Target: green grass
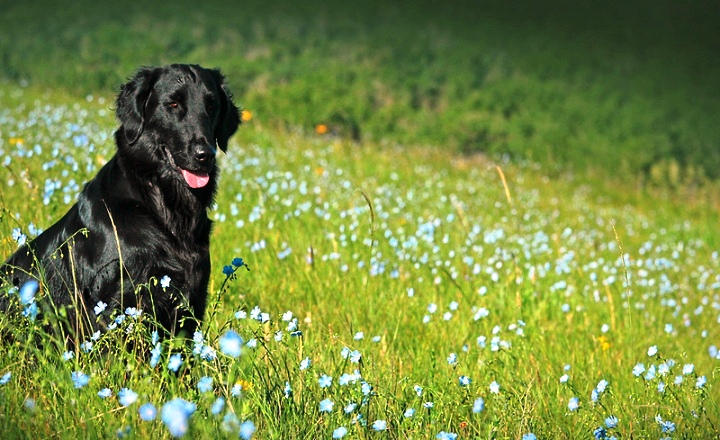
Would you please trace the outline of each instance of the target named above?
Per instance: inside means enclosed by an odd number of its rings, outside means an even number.
[[[2,6],[0,37],[0,255],[9,256],[18,246],[13,237],[48,227],[66,211],[82,187],[113,154],[113,92],[140,65],[188,61],[223,68],[239,102],[254,116],[232,139],[228,154],[220,158],[222,178],[213,217],[211,307],[203,328],[203,347],[217,351],[216,359],[204,360],[183,340],[161,341],[159,362],[153,366],[152,316],[128,317],[113,330],[98,335],[91,351],[75,348],[65,361],[66,345],[24,316],[0,315],[0,329],[15,334],[15,342],[3,342],[0,367],[0,428],[3,438],[168,438],[172,434],[160,413],[177,397],[196,405],[188,421],[188,438],[237,438],[242,423],[253,422],[256,438],[328,438],[341,426],[348,430],[347,438],[434,438],[443,431],[462,438],[590,438],[610,415],[620,420],[606,435],[621,438],[710,438],[720,434],[718,335],[720,300],[720,239],[717,232],[719,155],[716,5],[704,2],[678,6],[671,2],[605,3],[601,9],[558,1],[546,7],[500,2],[440,8],[417,2],[338,7],[310,2],[220,4],[215,2],[138,5],[33,1]],[[232,329],[251,342],[237,359],[220,352],[220,338]],[[226,277],[222,268],[241,256],[250,268]],[[138,409],[148,401],[159,410],[155,421],[142,421]],[[138,394],[137,400],[124,407],[118,396],[124,387]],[[183,357],[177,373],[168,370],[171,354]],[[675,424],[675,431],[663,433],[656,416]],[[212,378],[212,391],[200,391],[198,381]],[[609,384],[594,402],[592,395],[603,379]],[[329,134],[315,134],[315,124],[327,124]],[[253,318],[253,310],[267,313],[267,323]],[[77,389],[72,374],[90,380]],[[335,404],[330,412],[320,411],[327,398]],[[372,428],[378,419],[387,423],[385,432]],[[580,399],[577,411],[567,407],[572,397]],[[632,370],[642,362],[646,371],[636,377]],[[291,336],[290,322],[303,334]],[[215,414],[218,397],[226,404]],[[472,411],[481,397],[483,411]]]
[[[253,421],[257,438],[329,438],[338,427],[348,428],[347,438],[434,438],[443,430],[463,438],[517,438],[532,432],[539,438],[587,438],[613,414],[620,422],[607,432],[621,439],[663,436],[656,415],[675,424],[674,438],[704,438],[720,431],[717,384],[718,362],[707,353],[720,342],[716,337],[720,263],[714,217],[706,209],[624,186],[614,188],[614,196],[565,174],[551,180],[536,166],[501,163],[509,198],[495,164],[483,157],[454,156],[433,148],[360,146],[346,139],[268,128],[250,123],[242,127],[221,163],[223,171],[214,217],[212,307],[204,329],[205,344],[218,352],[211,362],[192,354],[192,346],[177,340],[162,341],[159,364],[150,366],[151,336],[144,328],[152,317],[127,318],[117,329],[100,334],[90,352],[78,349],[64,362],[64,346],[40,330],[42,324],[17,316],[2,316],[0,325],[23,341],[35,335],[43,344],[4,344],[0,374],[12,374],[0,388],[0,427],[9,439],[51,435],[63,438],[163,438],[171,436],[159,413],[169,400],[180,397],[197,406],[189,421],[189,437],[237,437],[241,422]],[[0,90],[3,170],[1,246],[3,256],[13,251],[12,229],[29,233],[29,223],[46,227],[66,210],[80,188],[72,183],[87,180],[112,153],[110,97],[79,100],[60,94],[3,86]],[[257,344],[235,359],[220,353],[219,339],[229,328]],[[673,359],[669,374],[646,379],[632,375],[637,363],[657,368]],[[249,266],[227,279],[221,268],[241,256]],[[158,407],[156,421],[142,421],[137,410],[147,401]],[[117,397],[123,387],[138,393],[137,401],[124,408]],[[290,310],[303,336],[292,336],[282,316]],[[177,374],[167,369],[170,353],[181,354],[184,363]],[[90,383],[76,390],[71,373],[88,374]],[[196,386],[202,377],[213,378],[213,391],[200,392]],[[602,379],[610,384],[595,403],[590,396]],[[256,306],[271,319],[263,323],[249,317]],[[327,398],[335,404],[331,412],[320,412],[320,403]],[[211,410],[219,396],[227,402],[217,416]],[[324,374],[333,378],[329,388],[321,388],[318,381]],[[359,362],[342,354],[345,347],[360,354]],[[371,428],[378,419],[387,422],[384,433]],[[579,398],[579,410],[568,410],[571,397]],[[484,410],[472,412],[477,398],[484,399]],[[113,396],[102,399],[97,392],[108,387]],[[498,395],[490,391],[493,381],[501,386]],[[343,409],[352,402],[358,405],[347,415]],[[708,381],[701,389],[695,385],[700,376]],[[460,376],[468,376],[470,385],[460,386]],[[243,389],[239,397],[232,393],[236,383]],[[650,346],[658,347],[658,355],[648,356]],[[284,395],[288,383],[293,396]]]
[[[678,5],[674,2],[606,2],[597,8],[558,0],[541,5],[499,2],[463,2],[440,7],[429,2],[365,2],[361,5],[332,5],[321,2],[243,2],[239,3],[175,1],[172,6],[81,1],[34,1],[5,5],[0,22],[0,76],[15,82],[69,90],[80,95],[113,91],[140,65],[187,61],[222,67],[246,107],[265,125],[299,127],[308,131],[321,122],[348,139],[409,145],[429,145],[447,150],[534,161],[551,168],[602,171],[652,184],[700,183],[717,177],[720,164],[718,121],[720,94],[720,65],[715,53],[720,42],[716,28],[719,7],[710,1]]]

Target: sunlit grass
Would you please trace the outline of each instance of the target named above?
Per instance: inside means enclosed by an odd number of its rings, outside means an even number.
[[[552,179],[535,166],[492,162],[484,157],[458,157],[435,149],[354,144],[328,133],[304,133],[264,128],[253,118],[240,130],[226,156],[220,157],[222,179],[213,218],[211,302],[201,336],[194,341],[156,340],[146,328],[153,318],[137,311],[119,311],[117,328],[83,340],[93,344],[69,348],[41,330],[41,324],[20,316],[0,318],[2,329],[12,328],[22,342],[33,333],[42,343],[6,343],[0,362],[0,428],[12,437],[34,434],[66,438],[111,437],[152,438],[187,432],[187,438],[254,436],[264,438],[370,438],[519,438],[532,433],[538,438],[669,437],[701,438],[719,434],[717,329],[720,304],[720,257],[705,216],[690,222],[681,211],[658,214],[657,200],[632,190],[633,204],[565,176]],[[1,255],[10,255],[22,234],[30,238],[65,212],[82,186],[111,155],[113,122],[107,99],[82,101],[2,86],[0,111]],[[234,331],[244,340],[240,356],[223,343]],[[250,271],[231,262],[242,257]]]

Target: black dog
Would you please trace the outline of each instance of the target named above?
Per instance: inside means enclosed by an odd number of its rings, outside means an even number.
[[[240,123],[238,110],[220,72],[195,65],[175,65],[140,69],[128,83],[122,86],[116,102],[116,114],[121,125],[115,133],[117,153],[84,188],[76,204],[56,223],[9,258],[0,272],[12,285],[19,286],[32,279],[37,279],[46,290],[56,309],[63,309],[72,330],[98,328],[113,311],[134,307],[155,315],[158,323],[171,333],[183,332],[191,336],[206,307],[208,285],[211,267],[209,249],[211,223],[206,212],[213,202],[217,182],[216,147],[226,151],[229,138],[237,129]],[[108,306],[98,317],[93,308],[101,301]],[[7,309],[7,298],[0,298],[1,306]]]

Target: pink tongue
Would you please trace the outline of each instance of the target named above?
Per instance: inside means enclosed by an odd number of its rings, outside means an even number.
[[[209,181],[209,175],[204,172],[194,172],[182,169],[181,170],[182,174],[188,185],[193,188],[200,188],[205,186]]]

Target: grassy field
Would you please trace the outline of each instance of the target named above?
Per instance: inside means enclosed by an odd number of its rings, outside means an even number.
[[[0,77],[44,87],[63,88],[81,96],[115,90],[138,65],[189,62],[222,67],[245,105],[265,124],[303,128],[310,132],[317,123],[325,123],[334,132],[355,140],[439,147],[448,150],[539,162],[550,169],[600,170],[654,184],[696,183],[720,176],[719,122],[720,104],[720,59],[716,54],[720,41],[717,25],[720,9],[715,1],[695,1],[681,6],[672,1],[608,2],[595,6],[557,0],[549,2],[455,2],[444,6],[426,2],[368,2],[339,6],[321,2],[203,2],[175,1],[171,10],[164,4],[134,4],[60,0],[52,3],[36,0],[4,5],[0,21]]]
[[[239,100],[252,115],[220,159],[222,178],[214,211],[212,300],[202,333],[191,344],[176,340],[155,341],[145,327],[153,317],[132,310],[119,314],[116,329],[92,336],[71,352],[30,317],[0,315],[0,328],[43,344],[4,343],[0,360],[0,428],[3,438],[163,438],[183,436],[187,438],[712,438],[720,435],[720,355],[720,239],[717,233],[718,197],[716,184],[707,180],[718,142],[709,111],[717,108],[717,80],[710,80],[716,61],[702,59],[703,44],[677,53],[681,59],[705,61],[662,64],[665,45],[650,46],[647,65],[637,62],[637,46],[625,48],[626,71],[582,62],[592,30],[570,42],[552,37],[578,29],[552,25],[555,33],[533,39],[532,17],[553,21],[534,10],[525,10],[524,26],[511,26],[502,5],[494,5],[485,26],[469,26],[483,11],[438,11],[435,18],[399,7],[339,12],[305,3],[301,12],[288,5],[271,13],[256,4],[189,14],[190,3],[177,2],[178,12],[155,24],[162,11],[73,3],[48,14],[41,3],[8,6],[0,19],[0,76],[0,255],[6,256],[68,210],[82,186],[113,153],[113,92],[137,65],[187,60],[223,67]],[[627,95],[605,93],[627,80]],[[610,37],[595,46],[602,53],[615,41]],[[541,54],[548,54],[558,63],[541,64]],[[327,124],[329,133],[317,134],[315,124]],[[642,39],[645,30],[636,28],[628,36]],[[683,162],[672,148],[688,149]],[[243,339],[240,355],[235,350],[236,335]],[[687,44],[704,29],[702,19]],[[250,270],[232,264],[241,257]]]

